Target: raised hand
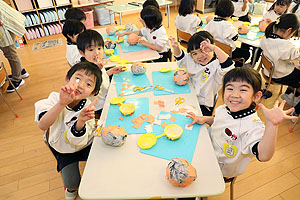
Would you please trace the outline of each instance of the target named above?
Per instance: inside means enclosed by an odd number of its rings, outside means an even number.
[[[78,122],[80,122],[76,125],[79,125],[80,123],[84,123],[89,120],[94,118],[95,116],[95,108],[94,106],[98,99],[94,99],[92,103],[86,108],[83,109],[80,113],[78,117]],[[83,126],[79,128],[79,130],[82,129]]]
[[[201,50],[205,53],[207,53],[213,51],[214,51],[215,46],[211,44],[209,40],[208,39],[203,41],[200,43],[200,50]]]
[[[262,110],[265,116],[267,122],[269,122],[273,124],[274,125],[278,125],[283,121],[289,119],[287,120],[297,119],[297,117],[296,116],[292,116],[288,115],[294,110],[294,108],[290,108],[290,109],[284,111],[283,109],[286,102],[285,100],[282,101],[278,107],[278,99],[275,103],[273,108],[271,109],[266,108],[263,104],[259,104],[259,106]]]
[[[77,87],[77,85],[64,85],[66,86],[62,86],[59,93],[60,97],[59,102],[61,105],[65,106],[71,103],[75,98],[75,91]]]
[[[171,46],[174,48],[179,48],[179,45],[176,39],[177,38],[175,38],[171,36],[170,35],[169,39],[171,43]]]

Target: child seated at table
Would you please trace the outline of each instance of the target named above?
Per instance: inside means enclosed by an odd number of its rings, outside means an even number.
[[[97,65],[99,69],[102,73],[102,82],[100,90],[98,94],[94,97],[90,97],[91,101],[92,100],[96,98],[98,99],[97,103],[95,104],[96,112],[95,110],[96,117],[94,118],[98,119],[100,118],[104,104],[108,92],[109,84],[110,86],[109,76],[120,72],[122,67],[113,67],[106,71],[106,70],[103,66],[104,43],[104,41],[101,35],[101,34],[94,30],[86,30],[78,35],[77,42],[77,46],[82,58],[81,60],[84,61],[86,60],[93,63]]]
[[[79,52],[76,43],[76,41],[79,34],[80,33],[86,30],[84,24],[77,20],[73,20],[71,19],[66,21],[63,27],[62,34],[66,37],[67,41],[66,50],[66,57],[69,65],[72,66],[79,62],[80,62],[80,58],[82,57]]]
[[[226,73],[223,79],[223,85],[222,89],[224,105],[219,106],[216,110],[215,116],[196,116],[193,112],[186,115],[193,120],[188,126],[190,126],[196,123],[201,124],[207,124],[211,126],[209,133],[219,164],[221,170],[225,178],[231,178],[242,174],[245,170],[254,155],[260,162],[265,162],[271,159],[275,150],[278,127],[281,122],[287,119],[293,119],[297,118],[287,115],[293,111],[293,108],[285,111],[283,109],[285,102],[284,100],[278,107],[278,100],[272,109],[267,109],[264,105],[260,104],[259,105],[263,112],[266,120],[266,126],[260,119],[257,114],[255,109],[257,101],[261,98],[262,94],[260,90],[262,81],[259,73],[252,68],[245,67],[241,68],[235,68]]]
[[[217,99],[218,92],[221,87],[222,78],[226,72],[233,68],[234,68],[232,59],[224,52],[221,49],[214,45],[214,41],[213,37],[209,32],[205,31],[201,31],[194,34],[189,40],[187,46],[187,54],[182,50],[180,50],[179,45],[175,38],[170,37],[171,44],[173,49],[173,53],[177,61],[180,68],[186,68],[188,73],[190,76],[192,84],[195,89],[199,104],[203,115],[206,116],[211,116]]]
[[[55,157],[57,161],[57,171],[61,173],[65,189],[65,199],[75,199],[77,195],[77,190],[80,183],[80,173],[78,165],[79,161],[86,161],[90,150],[93,139],[93,134],[94,120],[93,122],[95,106],[93,106],[94,102],[88,101],[88,97],[96,95],[99,91],[102,81],[101,72],[95,64],[88,62],[80,62],[69,69],[65,79],[65,85],[61,87],[59,92],[52,92],[47,99],[41,100],[35,103],[35,120],[41,130],[45,131],[44,139]]]
[[[153,62],[167,62],[170,57],[171,53],[170,47],[166,30],[165,29],[162,24],[162,16],[160,10],[153,6],[150,5],[144,8],[143,8],[140,14],[141,18],[141,21],[144,26],[145,27],[141,29],[136,31],[131,31],[127,32],[119,33],[116,34],[117,37],[123,37],[124,35],[128,35],[132,33],[133,33],[137,34],[146,38],[146,40],[143,38],[139,40],[139,43],[149,48],[150,49],[157,51],[159,53],[160,57],[159,59],[153,60]]]
[[[155,0],[146,0],[143,4],[143,8],[145,8],[145,7],[150,5],[155,7],[159,9],[159,5],[157,1]]]
[[[65,19],[67,20],[71,19],[79,21],[83,23],[84,24],[86,20],[86,16],[84,12],[80,9],[75,7],[70,7],[72,8],[68,8],[68,9],[65,13]]]
[[[208,24],[204,27],[204,29],[212,34],[215,40],[228,45],[232,48],[232,58],[243,58],[246,62],[250,56],[250,53],[248,49],[241,48],[237,48],[235,44],[234,43],[238,38],[239,36],[237,30],[230,21],[228,21],[232,15],[234,11],[234,7],[232,1],[230,0],[222,0],[217,4],[215,12],[216,17],[213,18],[215,19],[210,20]],[[236,61],[235,64],[236,67],[242,67],[243,63],[239,61]]]
[[[263,19],[268,20],[269,23],[276,20],[279,17],[283,14],[287,12],[292,0],[276,0],[273,4],[269,9],[268,11],[264,13],[263,18]]]
[[[248,16],[249,12],[248,1],[251,3],[252,3],[252,0],[236,0],[232,0],[232,2],[234,6],[234,10],[233,17],[237,17],[239,18],[238,20],[240,21],[251,22],[251,19],[249,15]]]
[[[281,95],[281,98],[285,100],[290,106],[294,106],[299,102],[300,98],[300,69],[298,68],[299,64],[298,60],[300,55],[299,49],[292,44],[288,39],[298,32],[299,26],[299,22],[295,14],[283,14],[282,16],[268,26],[265,32],[265,35],[262,39],[260,45],[264,55],[271,60],[274,64],[274,69],[272,77],[272,81],[285,85],[289,86],[284,94]],[[297,88],[297,90],[295,98],[295,102],[292,102],[293,96],[293,88]],[[265,74],[268,76],[269,75],[265,70]],[[296,63],[293,62],[296,61]]]
[[[300,11],[299,7],[300,3],[299,1],[295,2],[293,1],[290,6],[288,10],[288,13],[294,13],[297,17],[299,21],[300,19]]]
[[[175,19],[175,24],[176,28],[184,32],[188,33],[192,35],[197,32],[198,27],[200,27],[203,23],[200,17],[200,16],[193,14],[193,13],[195,10],[195,0],[181,0],[178,12],[179,12]]]

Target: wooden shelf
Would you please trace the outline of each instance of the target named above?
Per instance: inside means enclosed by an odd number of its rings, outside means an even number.
[[[103,1],[99,2],[95,3],[97,2],[93,3],[86,4],[82,4],[74,5],[73,3],[73,7],[81,8],[95,6],[109,3],[113,3],[115,1],[113,0],[106,0],[108,1]]]

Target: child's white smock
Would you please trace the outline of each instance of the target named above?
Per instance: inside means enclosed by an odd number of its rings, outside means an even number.
[[[233,15],[237,17],[239,17],[247,15],[247,14],[249,10],[248,3],[245,10],[246,11],[242,11],[242,8],[244,4],[244,0],[238,0],[238,2],[236,2],[232,1],[232,2],[234,6],[234,11]]]
[[[277,18],[281,16],[281,15],[276,14],[274,10],[270,10],[270,11],[265,12],[263,16],[263,19],[270,19],[271,21],[275,21]]]
[[[184,32],[188,33],[192,35],[197,32],[197,29],[200,25],[202,21],[201,20],[197,15],[191,14],[187,14],[186,16],[178,15],[176,16],[175,20],[175,24],[176,28]]]
[[[72,66],[80,62],[81,60],[82,55],[80,54],[76,44],[72,43],[68,44],[67,42],[66,49],[66,57],[68,62],[70,66]]]
[[[254,155],[252,152],[252,147],[261,140],[264,133],[264,124],[257,115],[254,109],[248,109],[244,112],[239,113],[237,117],[233,117],[230,113],[226,108],[226,105],[221,105],[216,109],[215,114],[214,121],[211,127],[210,134],[211,139],[219,164],[219,165],[224,177],[228,177],[228,178],[237,176],[243,173]],[[235,156],[231,157],[227,156],[224,152],[227,152],[227,154],[232,155],[232,151],[228,148],[223,148],[229,144],[236,146],[236,152]],[[230,132],[233,136],[228,136]]]

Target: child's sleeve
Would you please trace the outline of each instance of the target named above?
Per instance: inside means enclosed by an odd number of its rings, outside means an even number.
[[[47,99],[44,99],[39,101],[35,103],[35,121],[38,122],[39,122],[42,116],[56,104],[59,100],[59,94],[55,92],[52,92]]]
[[[178,57],[174,56],[178,64],[179,68],[185,68],[187,63],[187,57],[186,53],[182,50],[181,49],[181,53]]]
[[[279,55],[282,60],[294,60],[298,58],[300,56],[299,49],[294,46],[290,43],[288,41],[285,46],[281,46],[281,44],[278,48],[280,52],[280,55]]]
[[[165,47],[168,42],[169,42],[167,33],[165,32],[167,31],[162,31],[160,35],[159,34],[155,40],[155,44],[160,46]]]
[[[93,119],[86,121],[85,125],[82,130],[78,131],[76,129],[76,121],[72,127],[67,129],[66,137],[65,138],[66,142],[67,142],[80,148],[86,145],[87,145],[90,140],[91,136],[92,138],[93,126],[94,120]]]
[[[224,37],[228,39],[230,39],[234,41],[236,41],[238,38],[238,33],[235,27],[229,22],[229,26],[224,29]]]
[[[147,28],[143,27],[144,28],[140,29],[140,33],[141,33],[143,37],[146,37],[148,29],[147,31]]]
[[[248,132],[243,135],[242,142],[242,154],[253,154],[252,147],[253,149],[253,146],[260,142],[263,136],[265,128],[264,123],[258,118],[255,122],[251,122],[249,123],[254,123],[254,125]],[[245,126],[247,126],[246,124]]]
[[[77,47],[75,48],[70,48],[67,53],[67,60],[70,65],[73,66],[81,61],[81,57],[82,57],[80,53],[79,52],[78,48]]]
[[[222,84],[222,80],[224,75],[229,71],[234,68],[234,62],[233,62],[231,57],[228,57],[226,61],[222,63],[220,63],[216,70],[217,70],[216,77],[215,81],[220,84]]]

